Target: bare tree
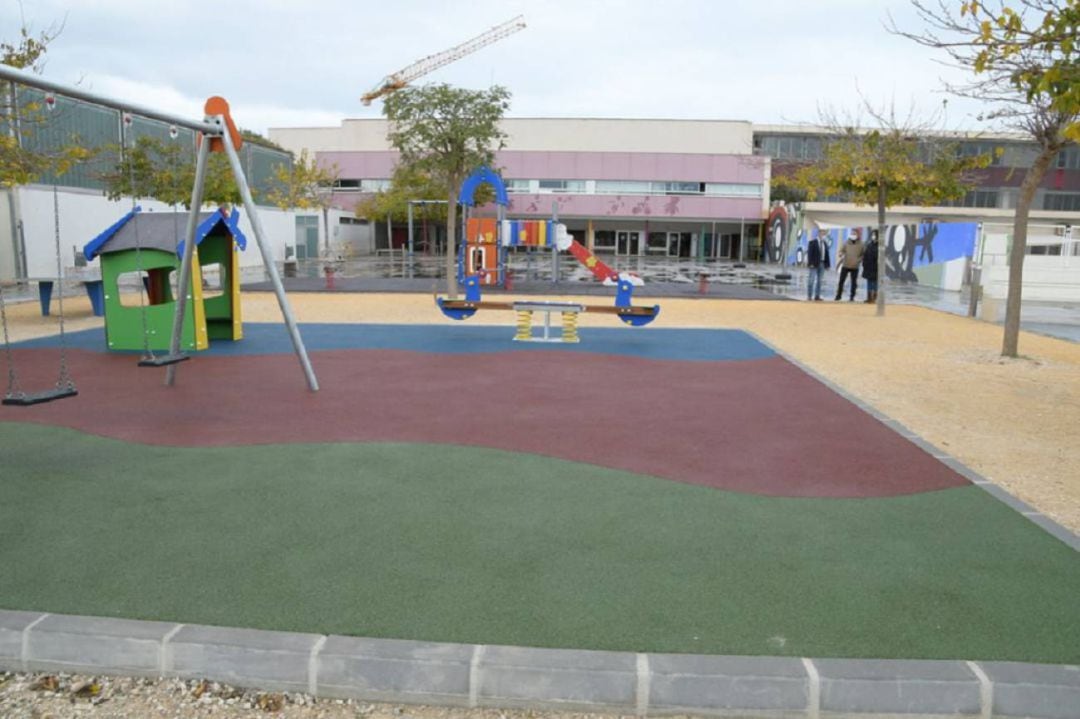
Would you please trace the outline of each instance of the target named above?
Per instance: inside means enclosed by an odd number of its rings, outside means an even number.
[[[874,298],[877,316],[885,315],[886,297],[885,279],[888,271],[886,260],[886,209],[897,204],[939,204],[944,201],[961,199],[971,186],[971,170],[989,165],[991,156],[962,156],[956,143],[942,137],[938,114],[922,120],[914,105],[904,113],[898,112],[895,102],[879,108],[863,97],[858,112],[842,114],[830,107],[819,108],[819,122],[829,133],[822,159],[797,171],[793,176],[779,180],[781,186],[806,193],[806,198],[813,201],[818,195],[844,196],[856,204],[876,206],[878,222],[877,260],[879,287]]]
[[[1077,134],[1080,115],[1080,82],[1077,28],[1080,0],[1017,0],[1015,10],[1003,0],[987,3],[910,0],[926,28],[917,32],[900,29],[890,17],[889,31],[945,54],[947,63],[973,71],[970,83],[945,86],[954,95],[982,100],[992,108],[984,118],[1021,132],[1037,144],[1038,154],[1022,180],[1016,208],[1009,262],[1009,279],[1002,356],[1017,357],[1024,262],[1026,252],[1028,219],[1035,194],[1056,154]]]

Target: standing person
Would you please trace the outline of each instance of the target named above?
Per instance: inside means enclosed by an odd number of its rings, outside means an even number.
[[[864,252],[864,247],[856,231],[852,230],[849,234],[847,240],[840,249],[837,260],[840,273],[835,301],[839,301],[842,296],[846,278],[851,275],[851,285],[849,301],[854,301],[857,290],[858,273]]]
[[[829,249],[825,233],[820,232],[808,242],[807,255],[808,276],[807,281],[807,301],[821,301],[821,290],[822,280],[825,270],[830,268]]]
[[[866,246],[862,261],[862,274],[866,283],[867,295],[865,303],[872,303],[876,302],[878,286],[878,240],[877,231],[873,231],[870,236],[870,241]]]

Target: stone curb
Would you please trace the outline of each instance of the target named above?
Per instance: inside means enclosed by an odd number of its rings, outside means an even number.
[[[977,486],[1012,508],[1050,534],[1076,551],[1080,552],[1080,536],[1016,497],[1003,488],[971,469],[955,458],[920,437],[901,423],[887,416],[857,397],[851,394],[817,372],[754,333],[747,332],[775,353],[792,364],[911,442]]]
[[[679,714],[825,718],[858,717],[1029,717],[1033,719],[1080,719],[1080,667],[999,662],[825,659],[658,654],[470,645],[318,635],[0,610],[0,671],[54,671],[211,679],[256,689],[302,691],[321,697],[386,702],[620,713],[653,716]]]

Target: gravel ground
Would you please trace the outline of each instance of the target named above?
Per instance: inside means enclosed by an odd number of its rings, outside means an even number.
[[[14,674],[0,672],[0,716],[4,719],[63,719],[83,717],[98,719],[119,719],[213,717],[225,719],[280,717],[286,719],[515,719],[586,719],[602,715],[393,705],[345,700],[320,700],[305,694],[250,691],[203,680],[155,679],[57,674]]]

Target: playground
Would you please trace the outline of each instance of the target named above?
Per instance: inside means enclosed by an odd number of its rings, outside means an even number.
[[[1067,430],[1078,423],[1080,350],[1075,344],[1025,334],[1026,359],[1004,364],[994,357],[997,328],[918,308],[895,307],[880,321],[865,307],[673,299],[650,328],[624,327],[611,316],[581,314],[580,343],[518,343],[510,313],[480,313],[467,325],[444,318],[427,295],[297,295],[293,301],[322,389],[309,392],[269,294],[244,294],[244,340],[212,345],[181,366],[175,387],[163,386],[162,370],[136,367],[137,354],[106,352],[104,332],[84,299],[69,302],[67,358],[79,395],[39,406],[0,408],[6,500],[0,507],[0,608],[429,641],[682,653],[834,657],[959,658],[1074,664],[1080,661],[1080,553],[806,371],[820,374],[1067,527],[1080,528],[1080,458]],[[39,387],[55,381],[56,324],[27,302],[8,308],[22,384]]]

